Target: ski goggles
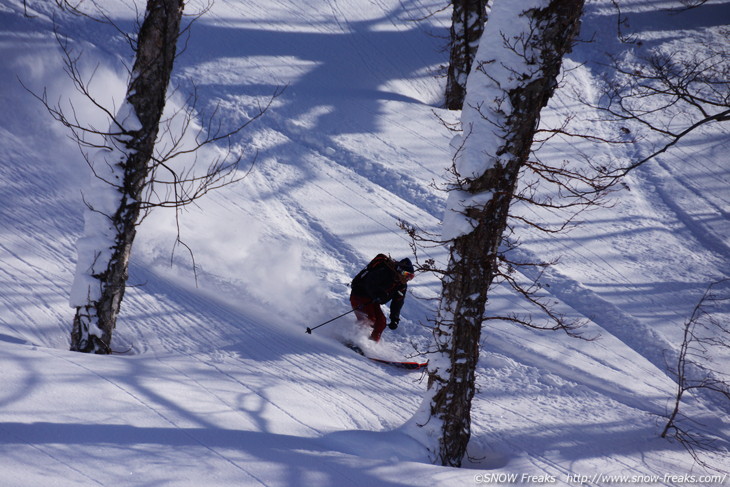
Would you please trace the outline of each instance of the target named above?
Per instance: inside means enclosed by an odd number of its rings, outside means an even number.
[[[404,271],[401,272],[401,276],[405,281],[409,281],[412,280],[415,276],[416,275],[412,272]]]

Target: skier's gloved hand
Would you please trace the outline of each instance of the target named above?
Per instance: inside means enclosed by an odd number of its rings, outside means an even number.
[[[378,305],[382,304],[384,301],[381,297],[377,297],[372,299],[372,303]]]
[[[388,328],[391,330],[395,330],[398,328],[399,320],[400,319],[391,319],[391,321],[388,325]]]

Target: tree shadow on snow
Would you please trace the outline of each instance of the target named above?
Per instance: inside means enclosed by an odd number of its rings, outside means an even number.
[[[93,477],[102,480],[104,474],[96,471],[95,462],[102,461],[106,450],[115,465],[122,463],[126,454],[137,455],[143,450],[151,465],[180,465],[179,473],[165,469],[165,474],[171,482],[177,476],[182,476],[183,466],[189,461],[195,463],[197,472],[207,468],[216,472],[215,479],[219,481],[229,475],[235,475],[242,484],[253,481],[263,484],[276,479],[276,485],[308,486],[315,477],[320,485],[374,485],[404,487],[409,484],[397,481],[385,481],[369,471],[379,466],[391,464],[393,459],[353,463],[349,454],[339,455],[331,447],[328,437],[310,438],[291,435],[209,428],[167,428],[104,424],[12,423],[0,423],[2,434],[0,445],[32,445],[43,450],[61,445],[73,447],[73,451],[94,451],[94,460],[86,464],[82,457],[72,456],[67,459],[75,472],[96,472]],[[55,453],[55,459],[63,463],[63,454]],[[108,474],[113,476],[113,468]]]

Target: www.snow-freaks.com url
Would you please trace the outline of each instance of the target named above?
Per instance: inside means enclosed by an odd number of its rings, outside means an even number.
[[[668,474],[660,475],[610,475],[597,473],[592,475],[570,474],[561,479],[568,483],[579,485],[634,484],[646,485],[655,484],[675,484],[716,485],[720,486],[725,485],[728,479],[728,474],[702,475],[689,474],[685,475]],[[477,484],[554,484],[559,480],[559,476],[549,475],[544,475],[509,473],[481,473],[475,475],[474,479]]]

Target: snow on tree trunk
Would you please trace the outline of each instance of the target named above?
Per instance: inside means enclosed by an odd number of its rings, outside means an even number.
[[[453,141],[455,180],[447,201],[447,209],[443,224],[443,238],[451,242],[449,262],[444,280],[435,334],[438,350],[429,363],[428,393],[412,422],[422,428],[435,462],[449,466],[460,466],[471,434],[471,403],[475,390],[475,371],[479,355],[480,332],[487,300],[487,293],[497,270],[497,255],[520,169],[528,158],[541,110],[552,96],[564,54],[570,51],[573,38],[577,34],[584,0],[525,0],[518,2],[497,0],[492,8],[468,83],[462,119],[463,133]]]
[[[450,58],[447,73],[446,98],[446,107],[451,110],[461,110],[463,104],[466,91],[467,78],[471,69],[487,17],[487,13],[489,0],[453,0],[452,23],[450,31]]]
[[[144,188],[148,181],[149,170],[174,60],[184,4],[182,0],[148,0],[145,17],[138,36],[136,56],[125,101],[116,116],[107,139],[107,148],[100,150],[93,162],[93,179],[83,195],[86,206],[84,232],[77,244],[78,260],[69,304],[76,309],[71,336],[71,350],[93,353],[111,353],[110,345],[126,284],[129,260],[140,214]]]

